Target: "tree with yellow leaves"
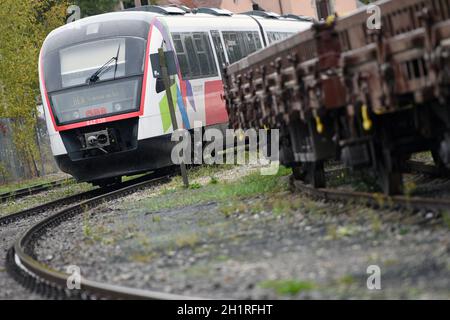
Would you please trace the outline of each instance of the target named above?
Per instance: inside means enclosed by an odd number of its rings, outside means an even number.
[[[64,24],[68,5],[66,1],[45,0],[2,0],[0,6],[0,118],[11,118],[13,133],[13,140],[20,159],[29,174],[33,176],[38,175],[38,167],[39,155],[36,144],[36,100],[39,95],[38,68],[38,60],[40,48],[46,35],[53,29]]]

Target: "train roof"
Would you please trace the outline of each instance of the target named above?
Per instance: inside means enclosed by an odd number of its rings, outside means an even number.
[[[97,15],[86,17],[64,25],[57,28],[51,32],[50,32],[48,36],[53,36],[59,33],[64,31],[82,28],[86,27],[88,25],[92,24],[108,22],[120,20],[125,21],[140,21],[149,23],[153,17],[160,16],[160,14],[149,12],[143,12],[137,11],[131,12],[125,12],[121,11],[119,12],[114,12]]]
[[[161,20],[165,21],[170,29],[181,29],[183,28],[187,30],[194,28],[201,28],[207,26],[209,27],[213,26],[219,29],[239,29],[251,27],[253,29],[257,29],[258,26],[254,19],[250,17],[245,15],[235,14],[231,16],[217,16],[209,14],[203,13],[190,13],[182,16],[176,16],[168,15],[160,17]]]
[[[164,15],[159,18],[167,23],[169,28],[174,28],[178,29],[185,28],[188,30],[193,27],[198,28],[205,26],[209,27],[213,26],[218,29],[238,29],[248,27],[255,28],[259,28],[257,21],[265,29],[272,31],[287,31],[297,32],[307,29],[311,26],[311,22],[292,18],[279,16],[277,19],[269,19],[261,16],[257,16],[246,14],[234,14],[230,15],[226,14],[216,14],[208,13],[204,11],[201,11],[197,13],[186,13],[182,15]]]
[[[92,37],[96,38],[101,37],[106,37],[114,35],[127,36],[135,36],[145,38],[147,37],[150,23],[154,17],[158,16],[158,14],[145,12],[128,12],[125,14],[122,12],[113,12],[84,18],[64,25],[50,32],[45,41],[43,47],[44,52],[49,52],[57,48],[60,48],[70,44],[81,42]]]
[[[230,30],[250,27],[253,29],[258,28],[258,24],[254,20],[258,21],[263,28],[274,31],[288,31],[297,32],[308,28],[312,23],[290,17],[277,16],[276,18],[268,18],[263,15],[261,16],[250,13],[244,14],[233,14],[226,10],[211,8],[200,8],[193,12],[187,12],[187,9],[181,9],[177,7],[165,7],[164,10],[127,10],[116,12],[102,14],[84,18],[62,26],[52,31],[47,38],[59,38],[63,37],[66,31],[71,31],[83,29],[87,30],[90,25],[103,24],[113,25],[113,22],[121,21],[123,25],[127,23],[134,24],[149,24],[156,16],[166,22],[170,29],[177,29],[184,28],[188,30],[193,27],[200,29],[204,26],[211,27],[212,23],[217,29],[226,29]],[[116,32],[123,33],[118,26],[114,28],[118,31]]]

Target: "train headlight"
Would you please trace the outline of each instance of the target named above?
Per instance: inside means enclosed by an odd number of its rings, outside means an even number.
[[[73,114],[73,118],[76,119],[78,119],[80,116],[79,112],[77,111],[76,110]]]
[[[116,103],[115,105],[114,103],[114,110],[117,111],[121,111],[122,109],[122,105],[120,103]]]

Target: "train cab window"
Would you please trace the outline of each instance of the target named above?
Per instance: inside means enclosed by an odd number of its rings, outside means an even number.
[[[243,32],[227,31],[222,32],[227,52],[229,57],[230,63],[233,63],[262,48],[261,40],[258,31],[245,31]]]
[[[140,90],[143,73],[146,43],[145,39],[129,36],[94,39],[90,41],[66,46],[46,52],[43,58],[43,63],[45,67],[45,83],[51,106],[58,125],[63,125],[108,116],[120,114],[139,110],[140,104]]]
[[[293,35],[295,33],[289,32],[267,32],[267,34],[269,41],[270,44],[275,42],[280,41],[289,37]]]
[[[172,33],[172,37],[180,66],[182,75],[185,80],[201,78],[214,77],[218,75],[217,68],[213,55],[210,41],[206,32],[190,32],[188,33]]]
[[[219,31],[213,30],[215,31],[211,31],[211,35],[213,40],[214,47],[216,52],[219,64],[220,70],[222,72],[224,66],[226,65],[226,61],[225,54],[220,35]]]
[[[74,45],[60,50],[59,54],[61,81],[62,88],[66,88],[84,84],[86,83],[86,79],[106,63],[109,62],[100,76],[100,81],[108,80],[142,73],[143,69],[143,54],[145,46],[145,41],[141,39],[131,38],[111,38]],[[117,69],[114,61],[117,56]]]

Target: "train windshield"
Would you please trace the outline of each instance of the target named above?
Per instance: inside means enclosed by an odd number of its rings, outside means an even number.
[[[62,87],[69,87],[84,84],[89,77],[103,66],[105,71],[99,76],[99,82],[117,77],[121,77],[125,76],[125,57],[126,47],[124,38],[108,39],[86,43],[63,49],[60,53]],[[108,65],[104,65],[109,61],[115,61]]]
[[[135,37],[119,37],[113,38],[99,39],[64,47],[47,54],[44,59],[46,85],[54,115],[58,124],[65,124],[135,111],[139,110],[140,100],[140,91],[144,66],[146,40]],[[92,82],[92,75],[99,77]]]

